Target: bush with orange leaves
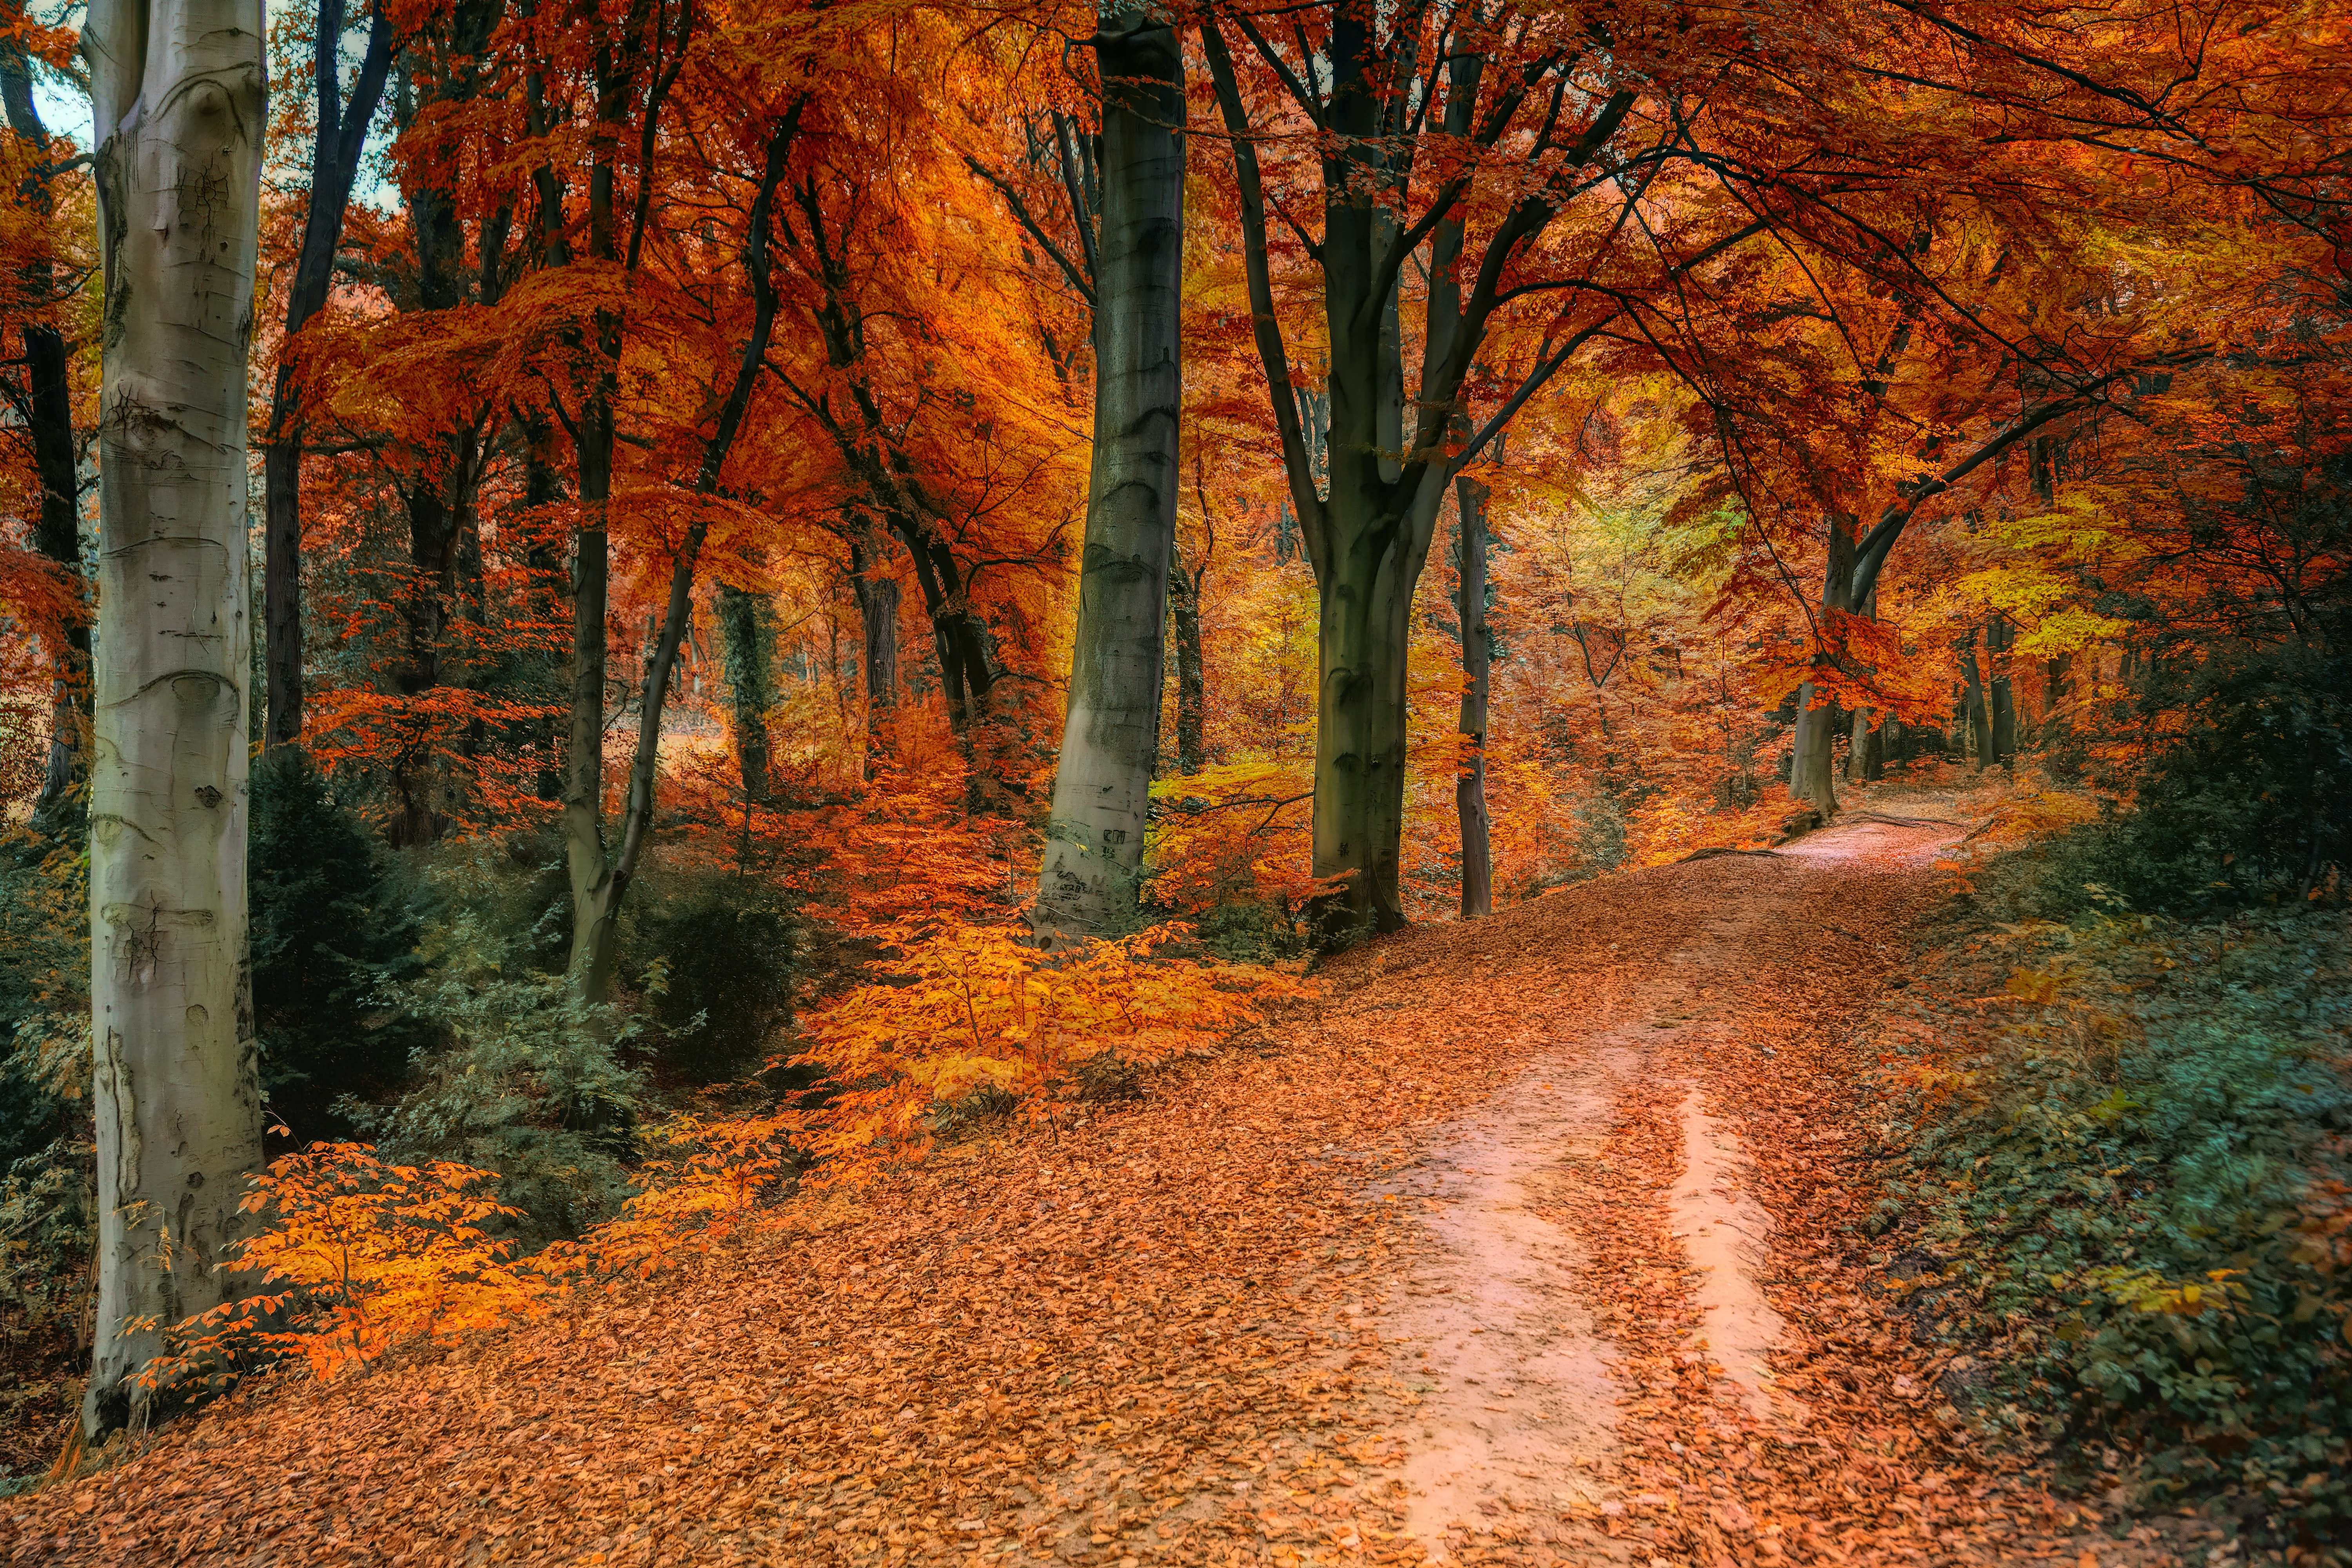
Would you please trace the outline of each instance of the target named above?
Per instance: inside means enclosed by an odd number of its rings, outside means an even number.
[[[489,1327],[541,1311],[551,1286],[544,1275],[515,1262],[512,1243],[487,1227],[521,1213],[492,1196],[497,1175],[446,1162],[411,1166],[383,1164],[371,1145],[315,1143],[309,1151],[282,1157],[253,1178],[242,1208],[265,1217],[265,1228],[230,1247],[229,1267],[255,1277],[262,1289],[178,1324],[169,1334],[173,1352],[150,1363],[141,1377],[146,1386],[208,1386],[271,1354],[299,1353],[321,1377],[373,1360],[392,1344],[416,1335]]]
[[[457,1163],[387,1164],[369,1144],[320,1143],[272,1163],[243,1204],[267,1227],[231,1247],[229,1266],[255,1279],[257,1291],[174,1327],[145,1384],[199,1393],[265,1361],[299,1355],[320,1377],[369,1363],[404,1340],[491,1328],[544,1313],[573,1284],[625,1273],[649,1277],[682,1250],[703,1250],[734,1231],[816,1158],[834,1180],[870,1173],[880,1162],[918,1156],[977,1094],[1043,1120],[1071,1100],[1253,1020],[1265,1003],[1315,989],[1292,974],[1266,967],[1202,963],[1186,952],[1187,927],[1160,927],[1072,954],[1050,956],[1023,943],[1014,929],[961,926],[906,947],[877,984],[849,994],[809,1023],[814,1047],[795,1059],[826,1073],[825,1099],[816,1109],[720,1121],[681,1116],[646,1131],[635,1193],[613,1219],[524,1258],[503,1229],[522,1212],[497,1200],[498,1173]]]
[[[961,1115],[998,1108],[1045,1121],[1080,1095],[1127,1082],[1132,1074],[1255,1020],[1267,1002],[1313,992],[1309,984],[1274,967],[1202,963],[1186,951],[1191,928],[1168,924],[1068,954],[1049,954],[1028,945],[1015,928],[963,926],[918,942],[902,937],[902,956],[882,966],[882,980],[849,994],[806,1024],[814,1044],[792,1060],[824,1074],[820,1104],[806,1113],[800,1139],[805,1152],[827,1165],[827,1176],[859,1176],[879,1162],[919,1154]]]

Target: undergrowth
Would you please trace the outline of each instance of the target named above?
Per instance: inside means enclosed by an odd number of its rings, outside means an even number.
[[[1952,912],[1960,930],[1921,961],[1921,984],[1891,994],[1881,1026],[1895,1156],[1874,1221],[1921,1332],[1962,1352],[1944,1384],[1954,1418],[2090,1475],[2135,1486],[2145,1503],[2221,1503],[2305,1552],[2352,1532],[2352,938],[2341,910],[2258,905],[2196,921],[2134,912],[2082,840],[2123,838],[2111,822],[2077,829],[2041,851],[1972,868]],[[2067,909],[2070,921],[1983,921],[2022,907]]]

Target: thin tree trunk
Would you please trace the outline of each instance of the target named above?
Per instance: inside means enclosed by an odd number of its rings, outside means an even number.
[[[853,532],[851,540],[851,582],[861,621],[866,743],[869,753],[883,743],[885,727],[898,702],[898,622],[901,586],[897,579],[881,572],[878,547]]]
[[[1857,784],[1882,777],[1883,763],[1874,752],[1874,741],[1878,727],[1873,723],[1873,710],[1863,707],[1852,713],[1849,747],[1843,776],[1850,784]],[[1875,620],[1875,588],[1874,584],[1864,597],[1858,602],[1854,613],[1864,620]]]
[[[693,578],[709,522],[699,514],[688,526],[672,565],[667,602],[642,678],[636,730],[618,852],[608,856],[603,840],[601,730],[604,647],[603,610],[610,596],[604,529],[583,530],[575,610],[572,761],[564,801],[564,836],[573,898],[574,927],[569,970],[580,997],[593,1005],[607,1000],[613,975],[619,906],[635,873],[654,816],[660,732],[672,669],[692,614]],[[778,304],[770,268],[773,202],[805,100],[803,96],[775,124],[767,144],[761,184],[748,215],[744,258],[755,310],[734,377],[705,449],[693,493],[699,499],[715,493],[764,363]],[[583,442],[582,492],[601,520],[609,502],[615,432],[612,414],[621,324],[611,319],[598,327],[608,351],[588,413],[598,420],[596,446]],[[592,177],[592,252],[611,255],[609,231],[600,238],[594,211],[600,189],[610,212],[611,165],[601,161]],[[618,84],[607,77],[599,101],[626,100],[635,69],[625,67]],[[691,12],[683,13],[677,48],[685,49]],[[593,666],[596,688],[592,699],[581,671]],[[593,774],[580,761],[581,751],[593,753]],[[583,738],[591,714],[600,733]],[[602,466],[592,472],[588,460],[593,450]],[[596,613],[592,623],[588,607],[593,594]]]
[[[1034,928],[1045,945],[1067,944],[1132,922],[1138,906],[1151,775],[1158,746],[1168,574],[1178,500],[1184,99],[1181,57],[1173,27],[1150,19],[1139,5],[1104,6],[1096,38],[1103,86],[1102,226],[1098,255],[1094,440],[1068,701],[1040,877]]]
[[[252,1037],[245,876],[250,634],[247,535],[247,356],[253,298],[266,92],[262,0],[95,0],[82,40],[91,68],[105,304],[100,441],[101,633],[97,668],[89,872],[99,1228],[94,1358],[81,1419],[92,1437],[153,1414],[159,1401],[133,1379],[163,1346],[163,1329],[221,1302],[238,1281],[215,1267],[244,1226],[245,1178],[262,1163],[257,1045]]]
[[[1989,722],[1984,678],[1977,658],[1978,631],[1972,628],[1956,647],[1963,673],[1965,729],[1979,770],[1992,764],[1993,759],[1991,729]]]
[[[302,729],[303,665],[300,595],[300,391],[293,368],[294,339],[326,303],[332,279],[333,264],[368,128],[381,100],[392,55],[392,25],[385,4],[378,3],[348,104],[342,99],[339,64],[345,0],[320,0],[313,55],[313,75],[318,119],[302,237],[289,289],[284,336],[264,442],[266,744],[295,742]]]
[[[2073,694],[2072,654],[2063,652],[2050,658],[2045,663],[2045,680],[2042,712],[2038,730],[2038,742],[2045,746],[2061,732],[2062,722]]]
[[[1490,642],[1486,614],[1487,568],[1486,507],[1489,489],[1465,476],[1456,479],[1456,501],[1460,525],[1459,623],[1465,682],[1458,723],[1469,752],[1457,777],[1456,801],[1462,848],[1460,914],[1466,921],[1492,912],[1490,825],[1486,792],[1486,755],[1490,680]]]
[[[2013,760],[2016,749],[2016,710],[2008,650],[2014,639],[2014,631],[2005,620],[1997,617],[1988,622],[1986,632],[1990,744],[1994,761],[2004,764]]]
[[[27,320],[18,328],[26,368],[25,397],[20,406],[41,494],[33,532],[33,545],[58,573],[77,610],[46,631],[53,673],[50,738],[44,780],[35,805],[35,822],[46,831],[58,831],[82,776],[91,638],[82,608],[88,599],[79,540],[79,489],[69,374],[69,350],[61,330],[47,322]],[[0,104],[11,132],[36,149],[47,150],[49,141],[33,95],[29,62],[19,40],[0,36]],[[51,298],[56,287],[53,269],[46,260],[31,264],[23,271],[24,297],[28,303]],[[47,181],[37,174],[26,181],[26,196],[39,219],[53,216],[54,205]],[[22,19],[21,0],[0,0],[0,25]]]
[[[1172,542],[1169,581],[1170,616],[1174,637],[1177,694],[1176,752],[1178,771],[1188,776],[1198,773],[1205,759],[1205,665],[1201,618],[1201,601],[1206,565],[1189,569],[1181,557],[1181,545]]]

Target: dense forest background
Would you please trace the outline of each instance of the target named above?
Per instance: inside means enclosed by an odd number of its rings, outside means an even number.
[[[1298,984],[1306,960],[1396,923],[1465,917],[1616,870],[1777,841],[1890,785],[1995,782],[2039,868],[1973,890],[2001,921],[2342,921],[2352,807],[2352,244],[2347,22],[2321,4],[1674,5],[1209,6],[1172,16],[1181,239],[1181,412],[1161,482],[1173,512],[1141,877],[1076,959],[1031,942],[1079,622],[1111,252],[1098,43],[1121,8],[648,0],[305,0],[271,9],[250,381],[250,986],[272,1157],[325,1142],[499,1173],[494,1232],[518,1256],[589,1237],[709,1129],[756,1127],[795,1172],[1129,1088],[1142,1063]],[[42,1468],[92,1337],[89,848],[104,297],[79,6],[0,0],[0,1232],[6,1245],[5,1468]],[[1392,868],[1337,867],[1317,823],[1342,781],[1338,610],[1386,595],[1398,753]],[[2303,1118],[2232,1201],[2262,1224],[2343,1131],[2339,1097]],[[1389,541],[1380,488],[1417,485],[1425,556]]]

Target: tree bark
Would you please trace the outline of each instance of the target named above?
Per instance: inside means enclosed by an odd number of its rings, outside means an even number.
[[[886,721],[898,704],[899,581],[881,571],[878,545],[854,532],[851,538],[851,582],[861,621],[866,738],[869,753],[882,743]]]
[[[1206,563],[1196,568],[1187,567],[1179,543],[1171,543],[1169,580],[1170,617],[1174,636],[1177,695],[1176,754],[1178,771],[1188,776],[1198,773],[1205,760],[1205,663],[1201,618],[1201,603]]]
[[[348,105],[342,100],[339,63],[345,0],[320,0],[313,61],[317,123],[308,198],[264,444],[266,744],[296,742],[302,729],[303,668],[300,587],[300,390],[293,367],[294,339],[325,304],[331,287],[334,259],[367,131],[381,100],[392,56],[392,25],[385,5],[378,3]]]
[[[774,622],[771,598],[722,583],[717,588],[715,608],[722,646],[724,669],[730,690],[732,725],[741,783],[747,804],[767,800],[770,789],[770,744],[766,716],[774,700],[773,658]]]
[[[1963,710],[1968,737],[1974,752],[1976,765],[1979,770],[1993,763],[1992,733],[1989,720],[1985,684],[1977,652],[1978,633],[1973,627],[1956,647],[1961,663],[1964,687]]]
[[[1308,911],[1326,949],[1404,924],[1398,885],[1406,741],[1405,671],[1413,589],[1425,561],[1446,485],[1528,397],[1600,330],[1606,315],[1546,342],[1541,363],[1458,452],[1448,439],[1468,372],[1506,296],[1505,268],[1525,256],[1572,199],[1576,174],[1615,138],[1635,101],[1630,89],[1578,100],[1591,115],[1572,133],[1549,119],[1533,141],[1563,154],[1498,216],[1474,268],[1433,256],[1428,318],[1412,417],[1402,441],[1382,440],[1400,350],[1389,306],[1410,253],[1452,226],[1456,260],[1465,176],[1443,180],[1411,226],[1399,227],[1425,108],[1415,27],[1383,28],[1371,10],[1334,5],[1319,68],[1307,72],[1329,88],[1292,87],[1318,122],[1324,228],[1314,257],[1322,275],[1329,405],[1328,492],[1320,494],[1312,470],[1272,286],[1267,236],[1269,208],[1249,114],[1220,20],[1203,21],[1201,38],[1234,158],[1251,320],[1302,541],[1318,579],[1321,607],[1313,873],[1330,889]],[[1444,117],[1451,135],[1475,128],[1478,145],[1490,148],[1510,127],[1539,70],[1502,85],[1481,119],[1482,55],[1471,46],[1448,50]],[[1749,227],[1702,249],[1702,258],[1755,231]]]
[[[89,874],[99,1226],[94,1353],[81,1419],[92,1436],[153,1414],[161,1402],[134,1381],[173,1324],[226,1299],[236,1280],[216,1268],[223,1247],[242,1233],[245,1178],[262,1163],[261,1117],[249,993],[246,879],[249,613],[247,530],[247,353],[251,326],[266,94],[262,0],[96,0],[84,33],[99,142],[96,164],[105,289],[100,452],[101,634],[96,672]]]
[[[2016,709],[2008,651],[2014,639],[2014,632],[2007,621],[1997,616],[1988,622],[1986,629],[1987,671],[1989,681],[1989,726],[1992,756],[1997,764],[2012,761],[2016,751]]]
[[[1041,869],[1034,927],[1045,946],[1065,945],[1133,923],[1139,901],[1150,788],[1158,747],[1165,617],[1180,478],[1178,467],[1184,102],[1181,57],[1173,27],[1150,20],[1139,6],[1104,6],[1096,38],[1103,86],[1102,227],[1097,254],[1094,439],[1068,702]]]
[[[33,532],[33,546],[58,572],[78,607],[88,598],[80,549],[79,489],[69,375],[70,354],[63,331],[49,322],[27,319],[18,326],[26,371],[23,397],[17,405],[32,451],[40,500]],[[47,831],[57,831],[83,775],[91,644],[89,622],[78,614],[46,630],[53,672],[49,752],[33,820]],[[13,133],[36,148],[47,150],[49,140],[34,99],[29,62],[18,40],[0,37],[0,107]],[[51,298],[56,289],[53,268],[44,259],[24,268],[24,297],[28,304]],[[27,182],[26,196],[44,220],[55,210],[47,181],[37,176]],[[0,0],[0,24],[22,18],[21,0]]]
[[[1832,774],[1835,704],[1817,703],[1815,683],[1809,679],[1801,685],[1795,731],[1792,741],[1791,795],[1812,805],[1826,823],[1838,810]],[[1855,542],[1850,519],[1832,518],[1822,593],[1821,635],[1832,642],[1828,658],[1840,658],[1835,613],[1849,613],[1854,582]]]
[[[1490,640],[1486,613],[1487,573],[1486,506],[1490,493],[1487,488],[1465,476],[1455,480],[1460,532],[1460,553],[1458,616],[1465,680],[1458,727],[1469,751],[1456,780],[1456,802],[1462,849],[1460,916],[1467,921],[1492,912],[1490,822],[1486,794],[1486,752],[1490,687]]]
[[[637,731],[628,779],[618,852],[608,854],[601,833],[602,710],[604,651],[604,609],[610,598],[605,529],[583,530],[576,581],[572,741],[575,750],[566,784],[562,826],[575,914],[569,971],[579,996],[593,1005],[607,1000],[613,973],[619,906],[635,876],[654,816],[660,733],[671,674],[692,613],[693,579],[709,521],[698,514],[673,560],[667,602],[640,686]],[[767,143],[761,182],[748,215],[744,258],[754,310],[734,376],[704,450],[693,493],[699,499],[716,492],[765,362],[778,305],[770,267],[773,203],[806,99],[803,96],[774,125]],[[595,443],[582,442],[581,490],[601,521],[610,501],[620,323],[601,321],[602,373],[582,418],[583,436],[594,429]],[[600,160],[592,174],[591,254],[613,256],[610,214],[611,164]],[[600,82],[600,119],[615,123],[614,103],[630,98],[636,66],[630,60]],[[650,117],[675,70],[657,79],[645,112]],[[686,48],[691,11],[682,13],[677,49]],[[607,220],[601,232],[595,210],[602,191]],[[592,696],[583,672],[593,668],[596,687]],[[596,734],[583,736],[593,716]],[[653,141],[649,119],[644,142]]]

